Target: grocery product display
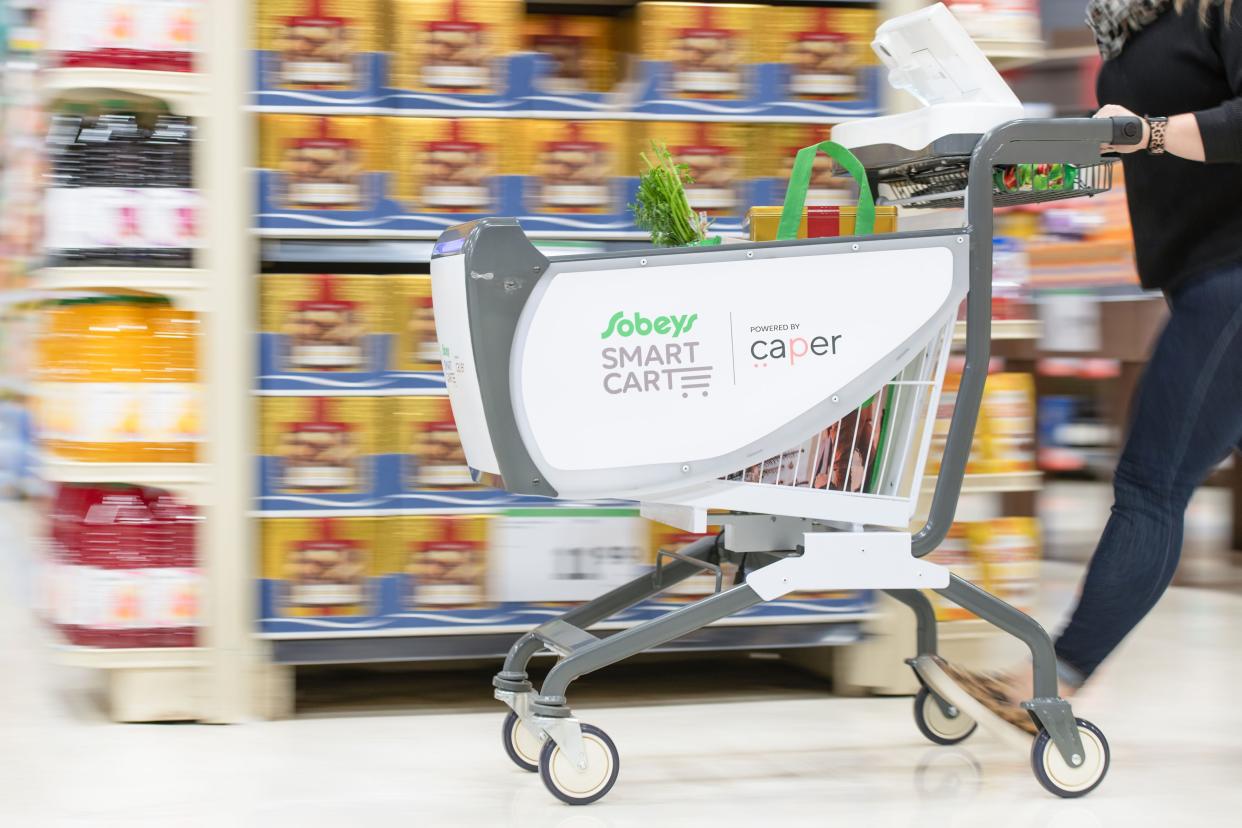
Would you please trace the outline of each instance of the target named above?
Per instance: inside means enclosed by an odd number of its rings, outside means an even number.
[[[48,34],[43,47],[48,58],[54,65],[67,68],[102,68],[173,72],[193,72],[201,34],[201,3],[197,0],[46,0],[44,29]]]
[[[197,374],[199,320],[193,312],[176,309],[163,297],[118,295],[59,300],[43,311],[43,333],[37,343],[38,360],[33,373],[34,423],[44,451],[64,459],[89,462],[195,462],[202,437],[201,389]]]
[[[48,546],[40,562],[36,601],[44,617],[69,642],[78,646],[114,648],[193,647],[201,620],[199,610],[201,588],[196,549],[199,517],[195,509],[167,492],[122,484],[63,484],[54,493],[49,517]]]
[[[52,118],[48,136],[49,185],[45,192],[45,250],[49,265],[109,267],[116,266],[191,267],[195,251],[200,245],[199,224],[200,198],[192,183],[190,162],[193,127],[189,119],[174,115],[158,115],[151,119],[127,113],[80,114],[68,110]]]

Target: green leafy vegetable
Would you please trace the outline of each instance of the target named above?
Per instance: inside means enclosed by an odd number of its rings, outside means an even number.
[[[689,205],[684,186],[694,182],[687,165],[675,162],[665,144],[651,141],[651,150],[654,161],[645,153],[639,153],[648,168],[641,176],[635,203],[630,205],[637,226],[650,232],[652,241],[656,246],[683,246],[704,242],[708,236],[709,223],[705,215],[695,212]]]

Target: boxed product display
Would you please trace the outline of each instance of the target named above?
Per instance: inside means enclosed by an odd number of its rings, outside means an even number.
[[[384,83],[387,58],[381,37],[383,4],[378,0],[261,0],[258,5],[257,102],[261,104],[287,104],[356,103],[374,105]]]
[[[260,388],[318,388],[324,379],[339,388],[353,382],[363,386],[385,368],[390,337],[384,316],[387,293],[381,290],[383,277],[362,275],[314,274],[270,274],[261,276]]]
[[[424,515],[389,519],[388,542],[385,571],[405,576],[402,602],[405,609],[477,605],[487,601],[487,571],[489,540],[494,519],[483,516]]]
[[[765,51],[766,63],[786,64],[787,76],[786,94],[792,98],[826,99],[857,98],[866,93],[867,79],[863,77],[863,69],[877,63],[870,45],[878,21],[874,10],[854,8],[775,7],[765,12],[767,42]]]
[[[617,121],[530,120],[522,123],[524,150],[521,168],[529,173],[524,194],[524,212],[581,214],[586,213],[620,213],[624,211],[625,197],[623,177],[630,164],[626,154],[631,152],[628,124]]]
[[[750,180],[754,177],[751,160],[754,128],[743,124],[719,122],[675,122],[653,121],[642,124],[638,132],[644,137],[639,148],[645,151],[653,140],[666,144],[675,161],[687,165],[693,181],[684,187],[691,208],[712,216],[742,216],[748,204]]]
[[[396,104],[407,108],[454,110],[471,103],[507,106],[516,105],[517,100],[507,100],[510,68],[508,58],[522,48],[522,19],[524,8],[523,0],[394,0],[393,50],[395,54],[391,85],[396,88],[392,97]]]
[[[649,522],[639,517],[635,509],[617,508],[580,509],[541,507],[507,511],[493,521],[487,566],[488,591],[491,600],[501,602],[537,602],[590,600],[641,575],[650,560]]]
[[[1024,373],[1005,372],[988,375],[984,388],[978,433],[982,435],[985,453],[981,470],[993,473],[1002,473],[1034,470],[1036,466],[1035,455],[1035,393],[1034,376]]]
[[[304,508],[331,504],[373,506],[381,496],[395,490],[395,471],[389,462],[382,427],[386,398],[355,396],[331,397],[289,396],[261,398],[260,501],[268,508]]]
[[[1028,612],[1035,607],[1037,596],[1041,544],[1038,520],[1032,517],[1005,517],[969,525],[969,537],[972,554],[984,569],[984,579],[990,592],[1019,609]]]
[[[447,397],[434,396],[390,397],[393,408],[385,419],[388,426],[396,430],[397,449],[402,457],[402,489],[409,491],[442,486],[469,486],[473,483]]]
[[[437,372],[442,370],[441,349],[436,335],[431,298],[431,281],[428,275],[397,275],[384,277],[381,283],[389,313],[389,323],[392,336],[389,365],[392,370],[402,372]]]
[[[617,65],[612,50],[612,20],[600,16],[531,14],[525,16],[523,22],[523,49],[545,56],[548,65],[545,72],[537,78],[536,87],[538,91],[559,95],[571,95],[587,92],[607,92],[615,82]]]
[[[160,71],[193,71],[195,55],[200,47],[202,17],[209,3],[199,0],[48,0],[45,5],[44,45],[54,64],[66,67],[90,67]]]
[[[497,212],[500,204],[502,188],[518,189],[516,182],[500,178],[508,166],[502,166],[505,158],[512,158],[512,151],[506,153],[504,148],[512,146],[513,123],[497,119],[388,118],[385,123],[396,164],[396,195],[408,213],[452,214]]]
[[[262,577],[273,584],[272,605],[265,614],[274,617],[356,616],[370,614],[376,599],[371,581],[379,561],[380,519],[367,517],[333,517],[329,518],[287,518],[265,519],[261,523]]]
[[[655,65],[648,68],[657,74],[661,95],[695,99],[747,99],[752,91],[751,67],[760,59],[761,47],[758,33],[764,29],[760,21],[767,10],[758,5],[660,2],[640,2],[637,11],[640,58]]]
[[[945,539],[925,560],[948,568],[951,573],[982,587],[987,588],[983,579],[985,570],[981,561],[972,548],[970,538],[972,524],[955,522],[950,527]],[[964,620],[975,618],[975,614],[955,604],[934,590],[924,590],[932,604],[938,621]]]
[[[382,195],[382,177],[378,173],[388,165],[383,152],[389,145],[378,132],[378,119],[367,116],[320,116],[285,114],[265,114],[260,116],[261,166],[265,172],[260,178],[260,211],[277,210],[372,213],[377,209],[377,201]]]

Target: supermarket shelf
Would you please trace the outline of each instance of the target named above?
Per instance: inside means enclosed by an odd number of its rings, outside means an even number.
[[[103,288],[118,288],[163,295],[177,300],[177,304],[190,310],[205,311],[203,298],[207,272],[198,268],[56,267],[34,271],[32,282],[36,288],[48,290],[91,290]]]
[[[178,647],[156,648],[103,648],[78,646],[62,642],[52,645],[53,660],[57,663],[66,666],[100,669],[166,669],[199,667],[206,663],[206,651],[202,648],[182,648]]]
[[[992,340],[1037,340],[1042,337],[1043,325],[1041,321],[1036,319],[1027,320],[992,320]],[[966,325],[965,321],[960,321],[955,325],[954,336],[954,343],[964,343],[966,339]]]
[[[186,495],[192,502],[201,505],[209,481],[208,474],[209,466],[197,463],[140,463],[88,462],[68,460],[47,455],[38,458],[35,467],[40,478],[48,482],[71,483],[124,483],[161,488]]]
[[[424,235],[425,240],[390,238],[364,233],[365,238],[354,239],[343,235],[339,238],[323,238],[325,231],[308,231],[318,235],[313,239],[299,231],[258,230],[262,237],[261,260],[273,264],[381,264],[398,266],[411,264],[424,265],[429,263],[434,244],[431,236]],[[627,234],[624,239],[604,239],[589,235],[575,236],[568,234],[542,237],[537,233],[531,233],[539,250],[549,257],[641,249],[650,247],[649,235],[642,233]]]
[[[1017,492],[1039,491],[1042,487],[1042,473],[1038,471],[1021,471],[1017,472],[985,474],[966,474],[963,480],[962,494]],[[933,493],[936,478],[933,474],[924,478],[922,493],[926,495]]]
[[[353,636],[334,638],[313,637],[306,635],[278,638],[272,641],[273,661],[284,664],[316,664],[465,659],[502,657],[528,627],[507,632],[479,632],[466,629],[463,634]],[[849,645],[862,639],[862,615],[809,622],[754,624],[721,622],[657,647],[652,651],[671,652],[785,649]],[[603,637],[618,631],[592,627]]]
[[[81,67],[47,69],[40,75],[44,93],[52,97],[92,89],[115,90],[154,97],[168,102],[180,114],[195,116],[205,114],[199,110],[207,88],[204,76],[198,73]]]
[[[372,115],[409,118],[445,117],[449,114],[458,119],[481,118],[492,119],[507,118],[541,120],[610,121],[663,121],[771,124],[805,123],[812,124],[838,124],[860,119],[865,116],[835,115],[766,115],[685,113],[671,114],[637,112],[619,109],[586,110],[580,111],[517,109],[500,110],[478,109],[454,109],[449,113],[442,109],[416,109],[381,106],[368,106],[343,103],[339,105],[272,105],[254,104],[245,108],[247,112],[261,114],[344,115]]]
[[[1016,41],[976,38],[975,42],[1000,72],[1020,68],[1043,60],[1048,52],[1042,41]]]
[[[255,228],[254,233],[261,239],[297,239],[358,240],[371,239],[384,241],[395,240],[433,240],[439,237],[440,231],[410,230],[412,231],[339,228],[307,228],[287,229]],[[649,234],[644,231],[586,231],[582,232],[562,231],[527,231],[527,237],[533,239],[586,241],[644,241],[649,239]],[[427,258],[431,254],[428,247]]]

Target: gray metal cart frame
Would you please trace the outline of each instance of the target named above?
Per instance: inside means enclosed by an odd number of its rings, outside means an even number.
[[[573,680],[763,602],[764,598],[744,581],[675,611],[601,639],[586,628],[705,569],[719,573],[721,562],[736,561],[747,573],[798,553],[803,533],[834,528],[808,519],[738,514],[712,519],[728,528],[721,536],[701,540],[658,564],[655,570],[530,631],[514,645],[493,682],[496,696],[514,710],[507,727],[506,748],[522,727],[542,744],[539,768],[552,793],[572,804],[584,804],[606,794],[616,776],[615,765],[606,784],[578,794],[558,789],[549,778],[546,755],[556,747],[579,769],[589,762],[582,727],[573,716],[566,695]],[[997,127],[977,141],[965,170],[964,200],[967,224],[953,233],[968,240],[969,290],[967,295],[965,363],[927,521],[911,540],[912,555],[922,557],[939,547],[953,521],[978,415],[991,352],[992,210],[1007,196],[994,194],[993,168],[1003,164],[1062,163],[1086,167],[1101,164],[1101,145],[1139,143],[1142,131],[1137,119],[1018,120]],[[1025,643],[1031,653],[1034,669],[1034,697],[1022,704],[1041,731],[1035,747],[1047,754],[1049,741],[1066,767],[1077,768],[1084,764],[1083,725],[1089,726],[1103,744],[1100,770],[1089,786],[1069,786],[1047,781],[1037,765],[1036,774],[1047,789],[1064,796],[1078,796],[1097,786],[1107,768],[1107,743],[1094,727],[1075,718],[1069,702],[1059,697],[1053,643],[1044,628],[1028,615],[955,575],[939,593]],[[485,278],[472,280],[467,289],[480,297],[478,307],[509,308],[489,315],[487,325],[513,328],[513,308],[526,300],[514,286],[541,269],[540,263],[487,253],[480,244],[475,254],[488,269]],[[918,651],[909,661],[930,699],[947,719],[961,715],[937,685],[944,675],[936,669],[937,639],[935,615],[927,597],[917,589],[885,590],[915,613]],[[524,471],[522,484],[505,474],[509,490],[551,494],[520,446],[502,446],[496,438],[501,467]],[[546,649],[560,657],[537,692],[525,671],[531,658]],[[592,728],[588,734],[611,751],[614,766],[617,756],[610,740]],[[683,251],[644,251],[641,256],[684,255]],[[501,221],[495,230],[520,232],[515,223]],[[766,245],[729,245],[730,251],[773,247]],[[1069,190],[1044,196],[1063,197],[1093,193]],[[509,353],[485,355],[502,366]],[[533,771],[535,763],[513,755],[515,761]],[[918,234],[895,234],[879,238],[895,241]],[[944,195],[928,199],[943,205]]]

